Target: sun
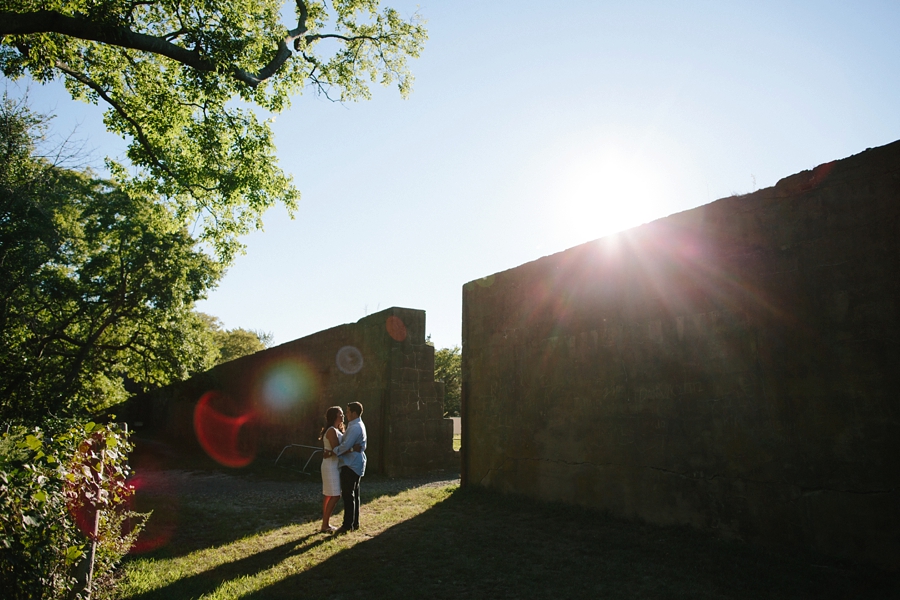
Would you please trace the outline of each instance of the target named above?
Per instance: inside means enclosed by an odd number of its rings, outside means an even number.
[[[609,145],[585,151],[570,153],[557,169],[552,212],[558,235],[571,245],[584,242],[639,225],[660,217],[666,193],[666,175],[665,162],[644,152],[622,146]]]

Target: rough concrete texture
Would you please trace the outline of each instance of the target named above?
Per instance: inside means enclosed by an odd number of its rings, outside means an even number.
[[[720,200],[466,284],[463,290],[463,483],[598,508],[618,515],[666,524],[690,524],[747,540],[805,548],[897,568],[900,562],[900,231],[900,141],[785,178],[769,189]]]
[[[339,326],[224,364],[184,382],[155,391],[131,402],[122,412],[140,433],[157,435],[187,447],[201,447],[214,458],[229,466],[242,466],[258,458],[273,460],[287,443],[322,447],[318,438],[328,406],[338,405],[345,409],[352,400],[361,402],[368,435],[367,471],[396,476],[419,474],[436,469],[458,467],[458,454],[452,451],[452,421],[443,417],[443,384],[434,380],[434,348],[425,344],[425,311],[393,307],[362,319],[356,323]]]

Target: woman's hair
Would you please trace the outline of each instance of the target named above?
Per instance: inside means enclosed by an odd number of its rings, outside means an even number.
[[[320,434],[318,439],[322,440],[327,429],[331,427],[334,423],[340,413],[342,409],[338,406],[333,406],[328,408],[325,415],[325,423],[323,428],[321,429]],[[340,426],[340,430],[343,431],[343,422]]]

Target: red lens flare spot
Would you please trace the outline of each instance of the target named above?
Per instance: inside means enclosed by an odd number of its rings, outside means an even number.
[[[194,427],[197,438],[201,446],[208,455],[222,465],[235,468],[243,467],[251,463],[255,456],[255,438],[254,415],[251,411],[233,416],[229,400],[217,392],[208,392],[199,399],[194,411]]]
[[[386,329],[391,338],[398,342],[401,342],[405,340],[407,335],[407,329],[404,323],[399,317],[392,315],[387,318],[386,323]]]
[[[94,525],[97,514],[97,510],[88,502],[69,502],[67,508],[77,527],[88,539],[94,540]]]
[[[129,508],[139,513],[151,513],[151,517],[145,523],[135,543],[130,550],[130,554],[140,554],[150,552],[164,546],[172,539],[178,524],[178,499],[167,480],[165,473],[148,470],[130,477],[129,484],[135,492],[129,503]],[[133,524],[126,522],[126,533]]]

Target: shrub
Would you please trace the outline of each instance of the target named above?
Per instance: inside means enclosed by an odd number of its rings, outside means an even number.
[[[130,446],[126,435],[114,425],[55,422],[42,429],[12,428],[0,438],[0,588],[9,600],[72,598],[83,584],[78,575],[79,571],[85,573],[92,540],[97,542],[94,569],[94,582],[106,581],[118,562],[129,549],[144,518],[128,509],[132,492],[127,482],[129,472],[127,457]],[[94,518],[98,510],[100,516],[95,536]]]

